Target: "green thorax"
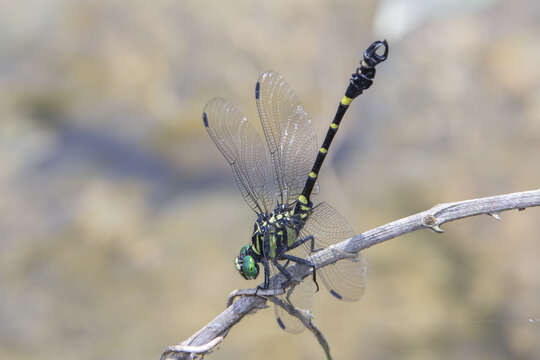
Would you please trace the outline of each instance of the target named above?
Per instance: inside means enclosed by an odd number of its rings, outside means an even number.
[[[280,251],[287,250],[297,239],[300,231],[307,220],[308,212],[297,213],[293,213],[293,207],[287,208],[280,206],[270,213],[260,214],[254,225],[251,248],[256,255],[267,258],[275,258]]]

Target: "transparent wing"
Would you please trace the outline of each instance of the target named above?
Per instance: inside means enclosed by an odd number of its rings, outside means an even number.
[[[210,136],[231,167],[237,184],[245,201],[257,213],[272,211],[275,193],[273,181],[268,180],[272,178],[271,171],[264,146],[258,133],[243,114],[232,104],[221,98],[214,98],[206,105],[203,112],[203,122]]]
[[[364,258],[359,254],[357,258],[345,259],[317,270],[317,278],[321,279],[326,287],[332,295],[341,300],[354,301],[360,299],[364,292],[365,288],[367,269],[367,265]],[[353,236],[353,229],[348,223],[346,219],[327,203],[323,202],[313,208],[312,212],[300,233],[301,238],[310,235],[314,235],[315,246],[315,250],[328,247],[330,245],[347,239]],[[303,247],[308,255],[310,252],[310,242],[306,242]],[[324,261],[320,257],[315,262]]]
[[[256,86],[256,100],[259,113],[274,171],[274,179],[279,193],[277,200],[281,203],[291,203],[300,195],[316,157],[318,146],[316,136],[309,116],[305,111],[297,96],[279,73],[270,71],[262,74],[259,79]]]
[[[289,288],[285,294],[277,296],[281,301],[292,304],[294,306],[299,310],[310,313],[313,305],[313,300],[316,289],[314,282],[309,279],[305,279],[293,288]],[[304,324],[297,318],[291,315],[281,307],[277,305],[274,305],[274,311],[278,325],[284,330],[290,333],[299,333],[305,330]],[[272,275],[280,271],[272,264],[271,268]]]

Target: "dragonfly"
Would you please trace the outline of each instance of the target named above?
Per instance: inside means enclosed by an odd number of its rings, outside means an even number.
[[[261,263],[264,271],[264,283],[258,286],[263,289],[271,288],[270,280],[274,274],[282,273],[288,281],[294,280],[289,265],[295,263],[311,268],[313,280],[300,282],[293,292],[287,292],[286,301],[303,310],[310,311],[314,293],[319,290],[317,276],[333,296],[340,300],[356,301],[363,295],[367,268],[365,260],[359,253],[357,257],[343,259],[333,264],[318,268],[318,261],[311,255],[331,245],[349,238],[353,235],[353,230],[345,218],[326,202],[312,204],[311,195],[318,192],[318,175],[343,117],[353,100],[372,85],[375,74],[375,66],[387,59],[389,43],[385,40],[373,42],[364,52],[360,65],[351,76],[348,86],[320,147],[309,116],[293,90],[279,73],[272,71],[262,72],[255,86],[255,98],[264,135],[265,143],[255,128],[235,106],[222,98],[214,98],[207,103],[202,114],[203,123],[210,137],[230,166],[243,199],[255,213],[256,217],[250,242],[242,247],[235,261],[235,267],[243,278],[250,280],[258,278]],[[298,320],[287,314],[279,306],[275,306],[276,316],[279,327],[290,332],[301,332],[304,327]]]

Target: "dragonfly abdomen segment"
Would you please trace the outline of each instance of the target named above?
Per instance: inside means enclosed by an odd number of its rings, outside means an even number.
[[[343,116],[353,99],[346,96],[344,96],[339,105],[335,117],[328,130],[322,145],[318,153],[311,172],[309,173],[308,178],[304,187],[302,194],[308,201],[318,177],[318,175],[328,151],[338,129]]]
[[[360,95],[372,85],[375,74],[375,66],[386,59],[388,54],[388,45],[386,41],[376,41],[369,46],[364,53],[360,65],[352,75],[348,86],[343,97],[340,102],[333,120],[328,130],[324,141],[318,153],[311,171],[304,186],[302,193],[299,197],[295,208],[295,212],[302,212],[302,206],[309,206],[309,199],[318,176],[319,171],[325,158],[342,119],[353,99]],[[377,51],[382,48],[384,54],[378,54]]]

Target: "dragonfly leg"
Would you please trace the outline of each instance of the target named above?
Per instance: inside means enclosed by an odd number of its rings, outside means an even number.
[[[265,274],[264,275],[265,277],[263,289],[268,289],[269,287],[269,278],[270,270],[268,261],[263,256],[260,261],[263,263],[264,271]]]
[[[279,260],[288,260],[307,266],[312,268],[313,280],[317,288],[317,291],[319,291],[319,286],[316,279],[316,269],[315,265],[311,262],[305,259],[301,258],[291,255],[286,254],[282,254],[278,259]]]
[[[286,270],[286,267],[285,267],[278,263],[278,262],[276,259],[272,259],[273,264],[277,267],[280,272],[286,277],[288,281],[290,281],[292,280],[292,276],[289,271]]]
[[[288,247],[287,251],[295,248],[309,241],[311,241],[310,246],[310,253],[316,252],[322,250],[321,248],[319,249],[315,249],[314,235],[310,235],[298,240],[297,240],[292,244]]]
[[[270,253],[270,241],[268,233],[266,233],[264,237],[262,247],[263,247],[262,252],[263,250],[263,257],[268,257]]]

